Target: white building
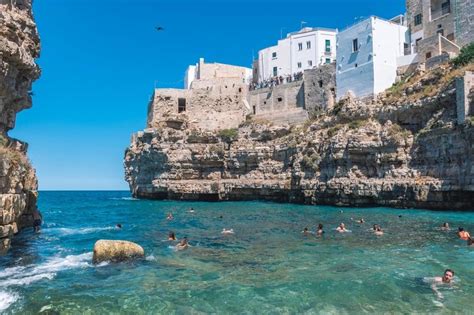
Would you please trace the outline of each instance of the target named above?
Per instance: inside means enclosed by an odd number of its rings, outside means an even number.
[[[248,84],[252,81],[252,69],[244,67],[225,64],[217,63],[205,63],[204,58],[200,58],[198,63],[195,65],[189,65],[185,73],[184,82],[184,89],[192,89],[192,83],[196,80],[200,80],[201,84],[206,81],[215,82],[214,80],[237,79],[243,83]]]
[[[340,99],[350,91],[357,97],[361,97],[374,96],[392,86],[396,79],[397,73],[397,68],[400,64],[399,57],[404,56],[406,50],[409,55],[409,34],[408,29],[404,24],[403,19],[396,19],[389,21],[373,16],[340,32],[337,37],[337,54],[336,71],[337,99]]]
[[[315,28],[306,27],[297,32],[289,33],[286,38],[279,40],[277,45],[260,50],[258,58],[258,83],[276,76],[288,76],[326,63],[330,63],[334,61],[336,57],[336,37],[337,29]]]

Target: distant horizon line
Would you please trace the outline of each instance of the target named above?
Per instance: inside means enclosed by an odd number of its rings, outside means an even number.
[[[39,190],[36,191],[40,192],[81,192],[96,191],[98,192],[103,191],[118,192],[116,191],[130,192],[130,190],[112,189],[43,189]]]

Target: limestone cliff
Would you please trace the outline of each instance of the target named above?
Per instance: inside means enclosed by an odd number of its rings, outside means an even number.
[[[0,0],[0,254],[4,254],[9,249],[13,235],[23,228],[32,226],[33,214],[37,209],[36,203],[37,199],[37,181],[35,172],[26,156],[27,144],[8,137],[8,131],[14,127],[16,115],[19,111],[31,107],[31,83],[39,77],[40,71],[34,60],[39,56],[40,46],[39,38],[32,14],[32,5],[31,0]]]
[[[354,206],[375,205],[440,209],[474,209],[474,121],[469,120],[461,124],[456,123],[456,87],[454,78],[474,68],[472,64],[462,69],[454,69],[447,65],[426,73],[418,73],[379,97],[377,100],[364,102],[348,98],[339,102],[332,110],[298,127],[277,126],[265,121],[249,120],[234,131],[211,132],[185,128],[186,124],[168,125],[139,132],[132,137],[132,142],[125,154],[125,174],[134,196],[140,198],[208,200],[249,200],[254,199],[317,204],[330,204]]]

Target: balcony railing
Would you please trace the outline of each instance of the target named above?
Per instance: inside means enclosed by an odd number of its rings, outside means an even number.
[[[450,14],[451,13],[451,9],[450,5],[445,5],[447,6],[443,6],[443,7],[436,10],[432,10],[431,13],[431,20],[434,20],[446,15]]]

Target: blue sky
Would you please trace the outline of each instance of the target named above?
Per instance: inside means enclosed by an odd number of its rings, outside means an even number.
[[[35,0],[34,13],[42,41],[42,52],[38,62],[42,69],[42,76],[34,85],[33,108],[19,113],[14,131],[10,131],[10,135],[29,143],[29,155],[38,173],[40,190],[104,190],[129,189],[124,177],[122,161],[125,149],[129,143],[131,134],[145,127],[147,104],[155,82],[158,87],[181,87],[185,68],[203,56],[207,61],[250,66],[253,54],[264,47],[274,45],[279,38],[281,29],[285,33],[298,30],[301,21],[307,22],[307,26],[341,28],[352,24],[358,19],[372,15],[388,18],[404,12],[404,0],[291,0],[286,1],[278,0],[172,0]],[[155,32],[156,25],[164,26],[165,32]]]

